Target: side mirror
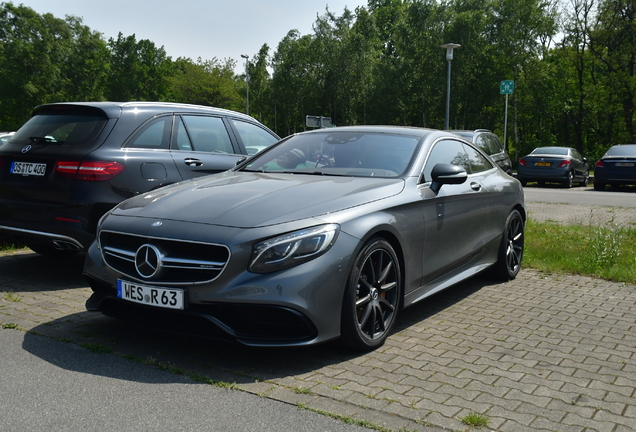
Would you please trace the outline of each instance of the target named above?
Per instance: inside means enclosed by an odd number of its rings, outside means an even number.
[[[464,168],[456,165],[446,164],[436,164],[433,168],[431,175],[432,181],[430,188],[437,194],[444,184],[463,184],[467,179],[467,173]]]

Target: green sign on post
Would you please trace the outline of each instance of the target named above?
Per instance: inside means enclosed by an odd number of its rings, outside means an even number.
[[[500,82],[500,94],[513,94],[514,92],[514,80],[505,80]]]

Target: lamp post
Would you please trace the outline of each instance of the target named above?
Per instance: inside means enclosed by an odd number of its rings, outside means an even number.
[[[461,45],[453,43],[447,43],[440,46],[446,49],[446,59],[448,63],[447,88],[446,112],[444,129],[447,130],[449,129],[449,124],[450,102],[450,89],[451,67],[451,62],[453,58],[453,50],[460,47]]]
[[[246,85],[246,114],[249,115],[249,79],[248,62],[249,56],[241,53],[241,57],[245,59],[245,65]]]

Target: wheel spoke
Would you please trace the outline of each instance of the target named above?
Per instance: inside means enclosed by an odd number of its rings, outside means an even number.
[[[384,282],[386,279],[390,271],[391,271],[393,267],[393,263],[394,262],[390,261],[389,262],[384,269],[385,270],[382,270],[380,275],[378,279],[378,282]]]
[[[371,298],[369,294],[368,294],[363,297],[356,299],[356,307],[359,307],[371,301]]]
[[[361,317],[359,318],[358,323],[360,327],[363,331],[371,315],[372,311],[372,306],[369,302],[365,307]]]

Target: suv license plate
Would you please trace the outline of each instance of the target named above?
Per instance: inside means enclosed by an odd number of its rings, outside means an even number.
[[[10,169],[10,173],[26,176],[44,176],[46,171],[46,163],[16,162],[12,162]]]
[[[635,165],[634,163],[624,162],[617,162],[615,165],[618,167],[634,167]]]
[[[153,306],[174,309],[184,309],[184,289],[165,288],[143,285],[121,280],[117,280],[117,297],[128,301]]]

